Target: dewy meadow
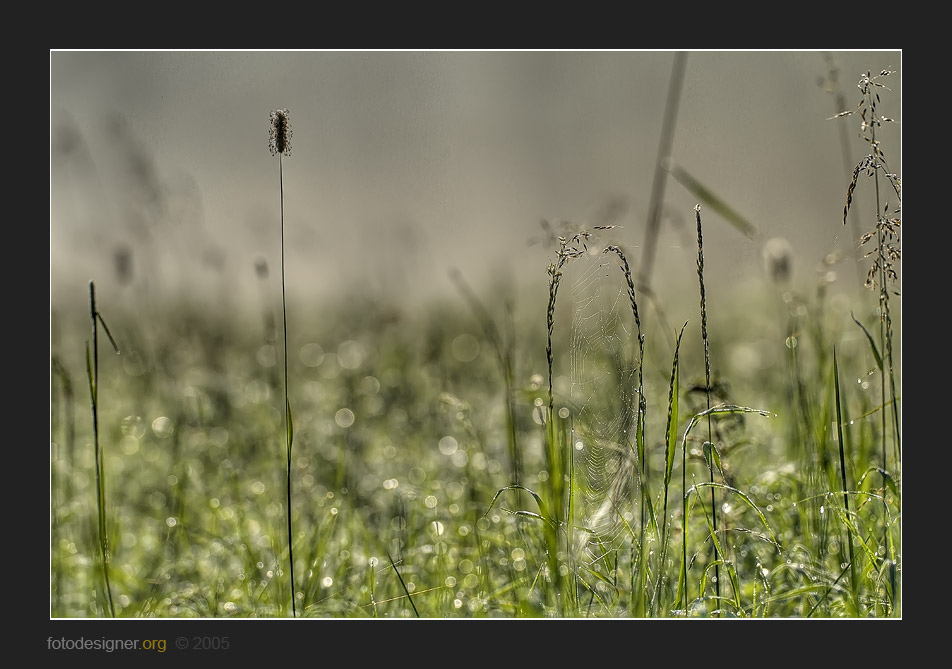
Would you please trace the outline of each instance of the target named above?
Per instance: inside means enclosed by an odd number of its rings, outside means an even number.
[[[664,115],[649,183],[634,184],[649,215],[628,222],[625,207],[605,207],[593,219],[528,221],[536,238],[493,239],[493,244],[532,248],[516,271],[474,276],[440,251],[444,296],[410,301],[396,290],[336,286],[309,297],[293,250],[308,217],[296,208],[304,182],[294,174],[322,158],[306,151],[321,120],[274,99],[245,140],[270,160],[256,177],[274,207],[241,283],[207,286],[226,259],[208,256],[172,300],[157,298],[158,269],[149,260],[149,241],[128,247],[100,235],[95,243],[116,249],[90,276],[51,300],[50,618],[902,618],[901,150],[895,87],[900,62],[852,74],[838,70],[834,56],[815,54],[828,113],[807,122],[836,130],[844,141],[833,170],[839,199],[823,218],[842,247],[805,260],[780,235],[765,239],[739,205],[673,148],[708,130],[683,127],[678,107],[693,55],[670,52],[658,99]],[[713,280],[742,243],[758,248],[759,272],[736,281]],[[51,166],[79,142],[53,131]],[[678,235],[681,255],[665,250],[664,235]],[[782,157],[762,170],[789,169]],[[795,276],[794,265],[818,268]]]

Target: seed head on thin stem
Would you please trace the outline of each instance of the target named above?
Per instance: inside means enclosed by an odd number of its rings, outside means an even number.
[[[290,126],[289,113],[287,108],[272,110],[270,114],[270,126],[269,147],[272,155],[283,154],[290,154],[291,148],[291,141],[292,131]]]

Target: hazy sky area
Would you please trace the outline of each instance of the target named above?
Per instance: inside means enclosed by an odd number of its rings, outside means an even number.
[[[420,51],[170,51],[51,51],[50,263],[52,303],[85,302],[90,278],[106,296],[120,286],[114,260],[121,248],[131,251],[133,281],[144,282],[155,295],[178,291],[258,300],[254,266],[260,256],[279,277],[281,253],[279,159],[268,151],[269,111],[288,107],[293,134],[291,153],[283,158],[288,289],[299,295],[367,290],[389,299],[455,293],[446,272],[456,266],[475,287],[506,273],[521,282],[537,282],[543,304],[552,249],[529,241],[543,233],[540,221],[620,225],[614,232],[637,272],[675,53],[671,51],[540,52]],[[738,210],[758,229],[758,239],[748,240],[713,211],[703,210],[708,280],[727,286],[763,276],[761,244],[771,237],[784,236],[796,253],[796,279],[809,278],[826,253],[853,246],[841,216],[851,169],[866,153],[857,116],[833,121],[837,97],[821,83],[830,73],[822,51],[696,51],[688,54],[671,154],[677,163]],[[848,109],[860,100],[857,82],[865,71],[893,70],[879,112],[900,122],[883,128],[879,136],[893,172],[901,173],[901,51],[831,51]],[[660,287],[694,281],[694,194],[669,177],[654,277]],[[861,213],[872,214],[864,182],[856,196]],[[846,124],[851,154],[845,158],[840,132]],[[837,268],[855,284],[855,268],[842,262]]]

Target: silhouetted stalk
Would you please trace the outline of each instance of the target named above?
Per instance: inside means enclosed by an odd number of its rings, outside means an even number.
[[[627,286],[629,300],[637,329],[637,335],[639,355],[638,362],[638,399],[635,430],[635,451],[640,464],[641,494],[641,522],[639,532],[639,545],[642,550],[645,543],[645,535],[648,518],[647,506],[649,502],[647,471],[644,438],[646,403],[644,396],[643,371],[644,365],[644,346],[645,338],[642,332],[641,322],[631,270],[626,255],[618,246],[612,245],[606,248],[605,252],[613,252],[619,257]],[[646,555],[640,549],[639,564],[638,602],[644,601],[640,595],[646,578]],[[643,616],[645,612],[642,608],[638,613]]]
[[[92,352],[87,341],[87,367],[91,399],[96,473],[98,533],[101,566],[108,609],[111,617],[115,617],[115,609],[111,592],[109,569],[110,558],[106,523],[104,473],[104,459],[99,438],[98,372],[98,324],[101,323],[117,354],[119,350],[109,330],[96,307],[94,282],[90,281],[90,310],[92,337]]]
[[[667,171],[663,167],[664,160],[670,155],[674,134],[687,54],[686,52],[675,52],[662,129],[656,161],[643,250],[642,255],[640,282],[643,290],[649,289],[650,285],[665,190]]]
[[[702,227],[700,212],[700,205],[695,206],[696,215],[698,247],[697,264],[697,271],[700,287],[701,329],[704,348],[706,409],[710,412],[711,406],[711,369],[707,326],[706,295],[704,281],[704,265]],[[717,533],[717,516],[714,481],[714,461],[713,450],[715,446],[713,442],[711,414],[707,414],[708,442],[712,451],[709,460],[713,525],[713,532]],[[719,602],[720,594],[719,567],[718,563],[719,559],[717,545],[714,541],[715,579],[715,593]]]
[[[667,557],[668,529],[668,517],[667,513],[669,490],[677,444],[677,428],[679,420],[679,354],[681,342],[687,321],[681,328],[676,339],[669,383],[668,404],[665,439],[665,455],[664,488],[662,514],[662,529],[660,566],[660,572],[656,583],[655,598],[657,601],[662,585],[664,565]],[[679,580],[679,587],[685,583],[686,571],[686,556],[687,516],[682,506],[682,519],[685,542],[683,553],[682,576]],[[685,459],[682,460],[682,496],[686,498],[686,480],[684,474]]]
[[[279,109],[271,112],[270,146],[272,155],[277,154],[279,159],[280,206],[281,220],[281,268],[284,368],[284,384],[287,472],[287,520],[289,564],[292,610],[292,615],[296,618],[296,602],[294,576],[293,539],[291,517],[292,481],[291,483],[293,428],[289,402],[288,375],[287,317],[285,272],[285,236],[283,178],[283,155],[290,152],[291,129],[287,109]]]
[[[837,435],[839,450],[840,469],[844,508],[847,520],[849,520],[850,513],[848,487],[846,471],[846,465],[845,450],[841,404],[839,376],[835,346],[833,352],[833,365]],[[856,610],[855,614],[859,616],[859,603],[857,589],[858,584],[855,566],[855,559],[853,545],[853,534],[850,524],[847,524],[847,542],[851,575],[851,592]]]

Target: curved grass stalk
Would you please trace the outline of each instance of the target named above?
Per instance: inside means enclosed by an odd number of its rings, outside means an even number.
[[[106,524],[106,512],[104,460],[99,438],[98,370],[98,325],[101,324],[118,356],[120,350],[96,306],[94,281],[89,282],[90,301],[90,310],[92,337],[92,350],[87,342],[86,349],[87,369],[91,399],[94,441],[94,454],[96,467],[97,510],[100,559],[104,588],[110,616],[114,618],[116,614],[111,589],[109,570],[110,557]]]

